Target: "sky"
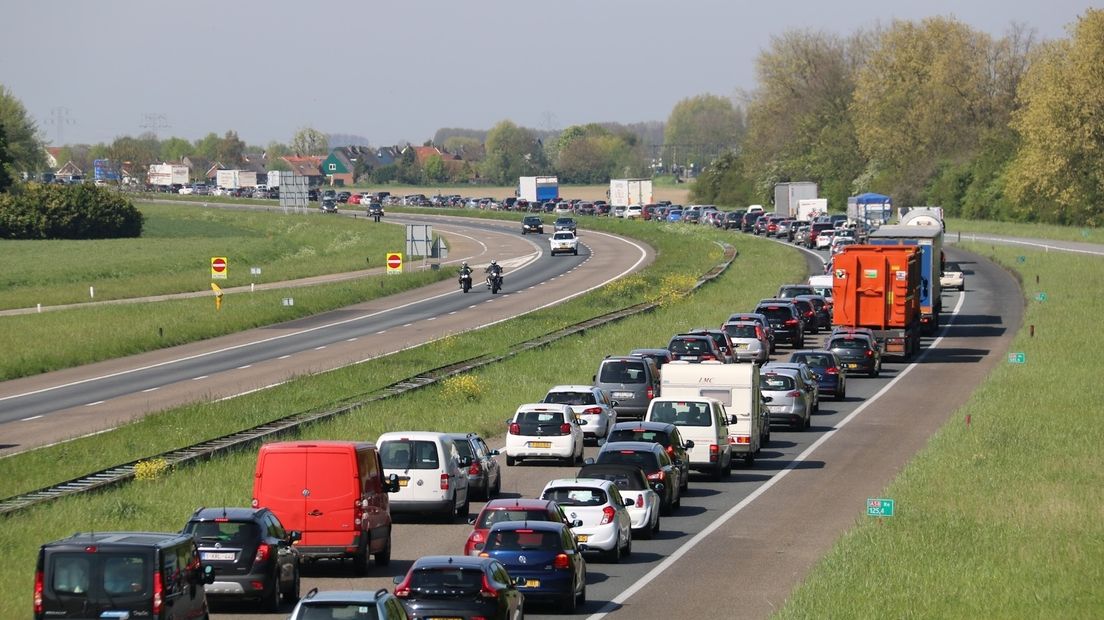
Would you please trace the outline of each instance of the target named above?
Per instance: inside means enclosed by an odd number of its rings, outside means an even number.
[[[49,144],[101,143],[153,129],[159,137],[178,136],[191,140],[232,129],[250,145],[289,141],[300,127],[366,137],[373,145],[426,141],[441,127],[488,129],[505,118],[527,127],[552,130],[589,122],[665,121],[677,101],[705,93],[734,97],[755,88],[755,58],[775,36],[790,30],[819,30],[844,36],[900,20],[950,15],[978,30],[1000,37],[1014,22],[1034,28],[1038,39],[1060,39],[1092,3],[1063,0],[864,0],[753,2],[738,0],[546,0],[328,0],[324,2],[192,0],[173,2],[153,0],[60,1],[8,0],[0,20],[0,83],[24,104]]]

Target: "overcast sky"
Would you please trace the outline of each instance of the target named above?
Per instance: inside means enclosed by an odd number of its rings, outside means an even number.
[[[545,0],[348,0],[304,1],[146,0],[69,1],[9,0],[0,18],[0,82],[21,100],[51,143],[94,143],[156,127],[158,135],[192,139],[233,129],[248,143],[288,142],[297,129],[308,125],[324,132],[362,135],[377,145],[428,140],[439,127],[489,128],[504,118],[534,128],[557,129],[578,123],[664,121],[678,100],[703,93],[731,96],[754,87],[754,59],[774,35],[793,29],[822,30],[843,35],[898,19],[912,20],[935,15],[951,16],[998,37],[1015,21],[1034,28],[1039,38],[1060,38],[1092,2],[1065,0],[935,0],[903,2],[888,0],[806,0],[774,2],[727,0]]]

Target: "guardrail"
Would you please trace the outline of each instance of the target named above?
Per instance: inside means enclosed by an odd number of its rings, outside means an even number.
[[[502,361],[521,353],[587,330],[655,309],[659,304],[655,302],[644,302],[573,324],[551,333],[515,345],[503,353],[492,356],[480,356],[436,368],[399,381],[365,395],[354,401],[330,409],[301,412],[247,429],[188,446],[108,468],[54,485],[0,500],[0,515],[6,515],[64,497],[106,488],[132,480],[135,476],[136,466],[141,462],[161,460],[170,467],[209,459],[214,456],[258,442],[295,429],[303,425],[344,414],[367,404],[419,389],[436,383],[446,378]],[[722,274],[738,255],[733,245],[723,244],[725,258],[697,280],[693,287],[694,291]]]

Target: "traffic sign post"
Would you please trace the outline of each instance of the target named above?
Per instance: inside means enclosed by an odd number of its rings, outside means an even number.
[[[866,501],[867,515],[871,517],[890,517],[894,516],[895,508],[895,500],[886,498],[868,498]]]
[[[211,279],[227,279],[228,271],[228,263],[226,257],[211,257]]]
[[[402,253],[393,253],[387,253],[386,260],[387,274],[402,274],[403,260]]]

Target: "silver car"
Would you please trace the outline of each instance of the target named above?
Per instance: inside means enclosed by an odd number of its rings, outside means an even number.
[[[802,383],[801,387],[809,396],[811,403],[811,412],[814,414],[819,413],[819,374],[804,362],[779,361],[769,363],[764,366],[764,370],[783,369],[792,369],[798,371]]]
[[[610,430],[617,421],[617,416],[614,407],[615,403],[610,401],[603,390],[594,386],[582,385],[559,385],[551,388],[542,402],[569,405],[579,419],[583,421],[582,428],[585,438],[602,439],[606,438]]]
[[[769,360],[770,344],[765,331],[759,324],[749,321],[725,322],[722,328],[729,336],[733,344],[736,361],[750,361],[760,363],[764,363]]]
[[[794,430],[806,430],[811,424],[812,405],[810,395],[801,388],[802,380],[798,371],[794,369],[779,368],[767,369],[765,366],[760,375],[760,387],[762,396],[769,399],[767,405],[770,423],[789,426]]]

